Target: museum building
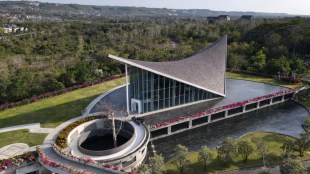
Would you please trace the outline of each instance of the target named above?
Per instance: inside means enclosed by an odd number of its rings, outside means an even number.
[[[225,74],[226,70],[227,48],[227,36],[224,36],[206,48],[200,51],[194,55],[182,60],[166,62],[153,62],[134,60],[118,57],[110,54],[109,57],[122,63],[125,64],[126,76],[126,99],[128,113],[133,114],[143,114],[166,109],[171,109],[182,106],[193,104],[203,101],[215,99],[221,97],[225,97],[226,91],[226,81]]]

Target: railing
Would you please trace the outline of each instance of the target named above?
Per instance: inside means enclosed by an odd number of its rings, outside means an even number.
[[[290,94],[298,90],[300,88],[291,88],[293,89],[289,89],[282,91],[254,98],[240,102],[238,102],[220,107],[207,110],[207,111],[200,112],[192,115],[182,116],[178,118],[168,121],[160,123],[154,125],[150,125],[149,128],[151,131],[166,127],[167,127],[176,123],[180,123],[188,121],[194,119],[203,117],[217,113],[240,107],[246,106],[246,105],[261,101],[288,94]]]

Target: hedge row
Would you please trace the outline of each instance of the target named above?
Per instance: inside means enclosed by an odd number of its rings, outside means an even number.
[[[69,92],[79,89],[87,87],[101,83],[119,78],[125,76],[122,74],[120,75],[116,75],[112,76],[102,79],[97,80],[93,82],[88,82],[63,89],[56,91],[46,93],[38,96],[34,96],[30,98],[15,102],[9,103],[7,103],[0,105],[0,111],[2,111],[6,109],[24,105],[38,101],[38,100],[47,98],[55,96]]]
[[[101,115],[99,116],[92,116],[84,118],[81,119],[74,122],[70,124],[59,132],[58,136],[56,140],[56,145],[57,145],[62,148],[66,148],[67,146],[67,139],[68,135],[73,129],[82,124],[88,122],[92,120],[106,118],[108,117],[105,115]]]

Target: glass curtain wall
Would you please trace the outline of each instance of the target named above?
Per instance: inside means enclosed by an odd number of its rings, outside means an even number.
[[[142,113],[145,113],[162,109],[180,105],[189,103],[201,100],[211,99],[212,98],[219,97],[218,95],[202,90],[180,82],[167,78],[163,76],[159,75],[134,67],[129,66],[128,69],[130,77],[130,82],[129,91],[130,99],[133,98],[141,101],[142,105]]]

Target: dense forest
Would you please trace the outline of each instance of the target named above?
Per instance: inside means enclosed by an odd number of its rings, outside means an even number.
[[[191,18],[169,17],[137,17],[128,18],[114,17],[104,19],[99,17],[83,18],[54,22],[22,22],[17,24],[29,28],[28,33],[18,34],[1,34],[0,43],[0,103],[13,102],[52,91],[116,74],[123,72],[122,66],[108,58],[107,54],[112,54],[133,59],[153,61],[167,61],[183,59],[206,47],[224,35],[228,34],[228,57],[227,68],[271,75],[275,75],[279,72],[284,75],[290,75],[293,70],[300,76],[308,72],[310,57],[310,20],[300,18],[292,19],[276,19],[236,20],[225,23],[209,24],[205,18],[201,17]],[[9,24],[5,18],[0,19],[0,25]]]

